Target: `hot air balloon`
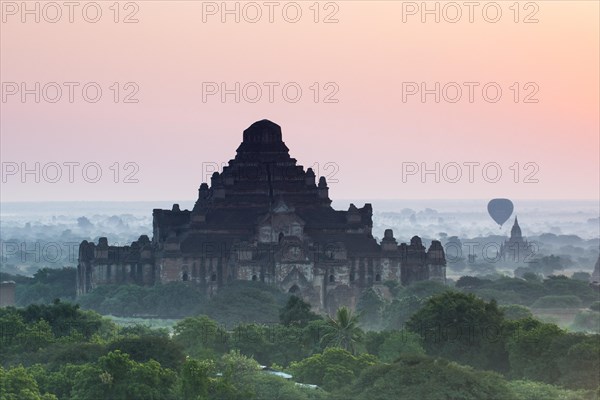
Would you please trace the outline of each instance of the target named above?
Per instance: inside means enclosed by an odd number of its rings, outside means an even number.
[[[512,201],[508,199],[502,198],[493,199],[489,202],[487,207],[489,215],[491,216],[493,220],[501,226],[509,219],[514,209]]]

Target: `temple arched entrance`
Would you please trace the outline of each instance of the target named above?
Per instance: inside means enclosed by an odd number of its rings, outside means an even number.
[[[296,296],[300,296],[301,295],[301,291],[297,284],[292,285],[288,291],[288,293],[289,293]]]

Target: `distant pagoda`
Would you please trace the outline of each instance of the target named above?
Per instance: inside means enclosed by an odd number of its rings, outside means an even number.
[[[535,253],[533,243],[529,242],[522,236],[522,232],[518,222],[518,218],[515,216],[513,227],[511,229],[511,233],[510,238],[501,244],[499,254],[501,259],[506,265],[515,267],[526,266],[532,261],[532,257]]]

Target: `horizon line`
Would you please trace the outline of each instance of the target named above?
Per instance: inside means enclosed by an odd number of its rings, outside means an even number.
[[[129,200],[94,200],[70,199],[68,200],[10,200],[6,201],[0,200],[0,204],[19,203],[51,203],[56,202],[69,203],[67,202],[76,203],[95,202],[116,203],[157,202],[188,201],[193,202],[198,199],[169,199]],[[362,198],[346,198],[332,199],[332,202],[339,201],[425,201],[488,201],[492,198]],[[596,201],[600,203],[600,198],[515,198],[511,198],[512,201],[591,201]]]

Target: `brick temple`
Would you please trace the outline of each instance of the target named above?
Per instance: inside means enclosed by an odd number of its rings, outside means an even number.
[[[363,290],[372,286],[383,290],[385,281],[395,281],[407,286],[416,281],[435,280],[446,283],[446,260],[441,242],[434,240],[427,251],[417,235],[408,243],[398,244],[391,230],[387,229],[380,243],[372,235],[372,205],[366,204],[360,208],[351,203],[347,210],[334,210],[325,177],[316,178],[314,171],[297,164],[283,140],[280,126],[268,120],[260,120],[243,132],[243,141],[237,149],[236,155],[221,172],[212,174],[210,185],[202,183],[198,190],[198,197],[192,210],[183,210],[175,203],[171,210],[153,209],[153,238],[143,235],[129,246],[109,246],[107,238],[100,238],[97,244],[84,241],[80,244],[77,286],[78,294],[83,294],[102,284],[136,284],[147,285],[178,281],[201,285],[209,295],[233,280],[262,281],[301,297],[312,304],[315,310],[332,313],[341,305],[354,307]]]

